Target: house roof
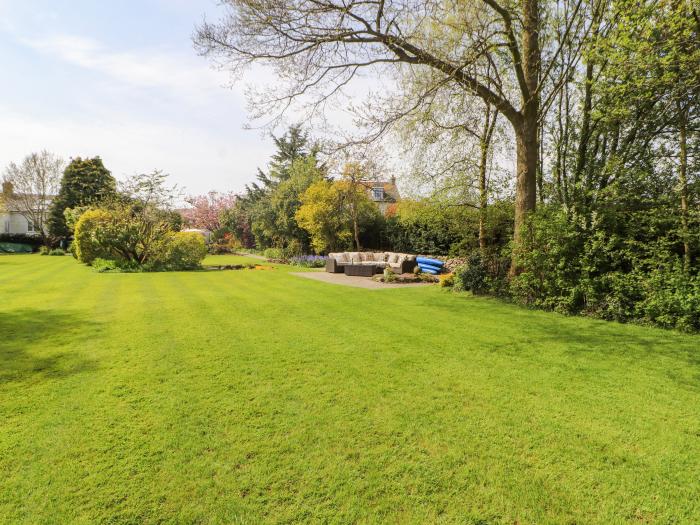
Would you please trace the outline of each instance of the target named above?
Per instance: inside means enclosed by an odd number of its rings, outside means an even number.
[[[388,181],[374,180],[366,180],[361,182],[367,188],[372,198],[371,191],[372,189],[379,188],[383,189],[384,198],[380,200],[373,198],[377,202],[398,202],[401,197],[394,178]]]

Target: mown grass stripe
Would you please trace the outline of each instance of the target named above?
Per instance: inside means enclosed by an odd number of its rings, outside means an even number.
[[[171,522],[424,522],[619,523],[644,517],[657,522],[698,522],[698,469],[699,337],[529,311],[492,300],[453,295],[434,288],[370,291],[315,283],[288,274],[290,269],[144,274],[99,274],[66,258],[17,256],[25,267],[8,283],[0,278],[0,292],[14,290],[0,314],[0,373],[12,376],[0,386],[0,522],[166,523]],[[22,310],[42,314],[25,318],[8,314]],[[239,262],[238,258],[221,256],[217,261]]]

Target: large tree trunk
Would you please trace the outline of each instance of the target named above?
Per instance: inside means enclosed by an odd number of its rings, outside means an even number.
[[[537,174],[539,155],[539,116],[540,104],[537,90],[539,82],[541,54],[538,40],[539,28],[539,0],[523,0],[522,65],[525,87],[521,89],[523,98],[522,117],[515,127],[516,141],[516,192],[514,226],[514,248],[510,272],[511,276],[517,275],[521,270],[517,260],[518,252],[522,244],[523,232],[528,213],[536,208]]]
[[[511,267],[511,276],[517,275],[520,271],[517,261],[517,253],[522,241],[525,223],[528,213],[534,210],[536,206],[536,180],[538,157],[538,133],[537,114],[529,116],[520,128],[516,129],[516,170],[517,174],[516,185],[514,232],[514,249]]]

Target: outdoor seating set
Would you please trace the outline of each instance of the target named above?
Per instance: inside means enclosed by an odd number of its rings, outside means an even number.
[[[408,254],[389,252],[341,252],[339,253],[329,253],[326,265],[326,272],[333,273],[344,273],[349,276],[356,276],[371,277],[375,274],[383,272],[385,268],[389,268],[393,272],[397,274],[408,273],[412,273],[417,264],[416,256]]]

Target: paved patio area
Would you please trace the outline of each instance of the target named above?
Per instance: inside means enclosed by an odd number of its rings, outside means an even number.
[[[369,289],[379,289],[402,288],[411,287],[428,286],[432,283],[383,283],[374,281],[368,277],[347,276],[343,274],[328,273],[324,271],[316,272],[293,272],[292,275],[332,284],[354,287]]]

